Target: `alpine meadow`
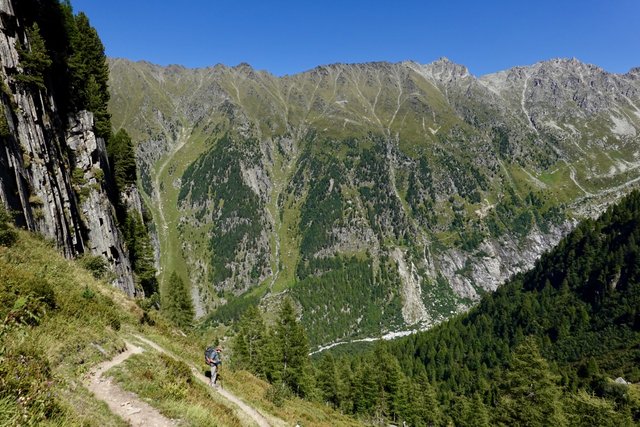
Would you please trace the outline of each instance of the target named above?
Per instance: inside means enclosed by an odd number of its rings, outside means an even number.
[[[479,76],[445,57],[425,64],[415,61],[334,63],[280,76],[247,64],[188,67],[111,56],[122,48],[111,29],[115,21],[77,10],[71,0],[0,0],[0,421],[5,426],[640,426],[640,67],[621,74],[576,59],[555,58]],[[146,20],[132,27],[126,15],[117,30],[131,47],[147,42],[150,55],[164,42]],[[157,22],[167,4],[127,4],[127,13]],[[248,27],[263,5],[246,6],[246,38],[259,37]],[[178,17],[198,10],[199,0],[179,7]],[[192,26],[179,26],[186,40],[200,21],[192,15]],[[223,27],[229,5],[217,5]],[[284,31],[274,14],[270,32]],[[293,16],[307,7],[299,5],[286,11]],[[303,35],[279,48],[297,46]],[[379,13],[379,6],[369,5],[366,13]],[[332,44],[336,52],[351,43]],[[389,26],[397,10],[390,6]]]

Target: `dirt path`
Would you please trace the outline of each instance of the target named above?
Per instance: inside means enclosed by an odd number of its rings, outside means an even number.
[[[259,427],[271,427],[271,425],[264,416],[255,409],[249,406],[235,395],[224,389],[219,388],[214,390],[238,407],[256,423]],[[157,351],[168,355],[176,359],[179,359],[175,355],[161,347],[154,342],[138,335],[134,335],[135,338],[143,342],[153,348]],[[209,379],[201,372],[196,367],[189,365],[195,377],[202,382],[209,385]],[[283,421],[282,425],[285,425]]]
[[[142,353],[145,349],[125,341],[127,350],[108,361],[103,362],[92,369],[84,380],[88,389],[93,392],[96,397],[106,403],[112,412],[120,416],[133,427],[145,426],[164,427],[178,426],[178,420],[172,420],[162,415],[159,411],[140,399],[136,394],[124,390],[109,378],[101,376],[109,369],[122,363],[134,354]],[[215,391],[239,408],[241,417],[249,425],[256,424],[260,427],[268,427],[272,426],[262,414],[228,391],[220,388],[210,390]],[[154,342],[138,335],[133,335],[136,339],[148,345],[157,351],[179,360],[175,355],[161,347]],[[208,385],[210,380],[195,367],[190,366],[193,373],[198,380]],[[285,423],[276,422],[275,425],[285,425]]]
[[[177,421],[169,419],[164,416],[157,410],[142,400],[135,394],[124,390],[116,384],[113,383],[111,378],[102,377],[102,374],[111,368],[122,363],[131,356],[143,352],[143,349],[125,341],[127,350],[114,358],[98,365],[90,371],[86,379],[85,384],[95,395],[99,399],[106,402],[111,411],[121,417],[131,425],[135,427],[142,426],[154,426],[163,427],[178,426]]]

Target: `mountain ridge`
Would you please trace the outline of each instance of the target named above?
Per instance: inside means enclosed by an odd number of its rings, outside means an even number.
[[[470,306],[478,296],[527,266],[571,229],[579,217],[594,216],[638,182],[639,95],[635,80],[570,60],[551,61],[478,79],[461,66],[444,60],[423,66],[409,62],[321,66],[304,73],[279,78],[244,66],[188,70],[111,60],[112,113],[116,127],[125,127],[138,143],[138,162],[144,193],[164,197],[163,213],[177,229],[160,230],[161,256],[193,284],[199,316],[224,306],[228,314],[256,298],[266,301],[288,288],[299,300],[314,345],[349,338],[342,330],[356,331],[352,338],[400,330],[418,323],[430,325]],[[321,318],[334,317],[348,322],[333,332],[323,331]],[[317,302],[346,292],[358,292],[318,311]],[[354,299],[370,302],[355,310]]]
[[[561,63],[578,64],[595,68],[607,74],[619,76],[636,75],[640,70],[640,66],[631,67],[627,72],[616,72],[610,71],[594,63],[583,61],[575,57],[553,57],[524,65],[514,65],[508,68],[477,75],[470,72],[466,65],[453,61],[446,56],[442,56],[430,62],[423,63],[412,59],[408,59],[397,61],[377,60],[358,62],[336,62],[317,65],[311,68],[296,72],[279,75],[271,72],[267,69],[256,68],[249,63],[242,61],[235,65],[230,65],[222,63],[217,63],[212,65],[198,66],[192,67],[177,63],[160,64],[149,60],[141,59],[136,60],[128,58],[115,56],[107,58],[111,63],[120,61],[137,64],[145,64],[153,67],[164,68],[171,68],[195,71],[204,70],[221,69],[248,69],[254,72],[259,72],[268,74],[276,78],[286,78],[342,66],[393,65],[407,65],[430,66],[442,64],[448,64],[465,70],[471,76],[477,79],[492,75],[506,72],[516,69],[524,69],[533,67],[537,65],[551,63]]]

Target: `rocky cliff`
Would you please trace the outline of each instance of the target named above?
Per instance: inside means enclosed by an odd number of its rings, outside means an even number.
[[[464,67],[443,58],[431,64],[404,63],[333,64],[281,79],[243,64],[194,70],[118,60],[111,60],[112,111],[115,123],[128,129],[137,142],[144,191],[155,207],[162,261],[191,281],[200,315],[212,312],[222,321],[251,301],[268,300],[285,290],[299,301],[313,344],[354,336],[426,327],[472,305],[483,292],[493,290],[509,276],[528,267],[573,227],[580,217],[597,215],[605,206],[623,195],[640,180],[640,89],[636,71],[620,76],[575,60],[554,60],[477,78]]]
[[[45,76],[45,84],[41,86],[29,86],[20,84],[15,77],[24,72],[18,51],[18,45],[30,47],[24,21],[15,12],[14,3],[10,0],[0,0],[0,82],[2,89],[0,96],[0,128],[0,199],[4,205],[15,213],[17,223],[54,241],[67,257],[74,257],[86,253],[103,256],[115,273],[114,284],[130,295],[136,295],[131,264],[116,221],[113,203],[108,196],[109,186],[106,177],[110,174],[104,139],[95,136],[93,115],[85,110],[62,115],[58,105],[58,97],[62,95],[54,91]]]

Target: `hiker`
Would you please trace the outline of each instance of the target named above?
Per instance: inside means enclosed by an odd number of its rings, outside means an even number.
[[[221,357],[221,349],[218,345],[215,350],[211,347],[207,348],[205,352],[205,361],[211,368],[211,372],[210,385],[214,387],[217,386],[216,382],[218,374],[218,366],[222,364]]]

